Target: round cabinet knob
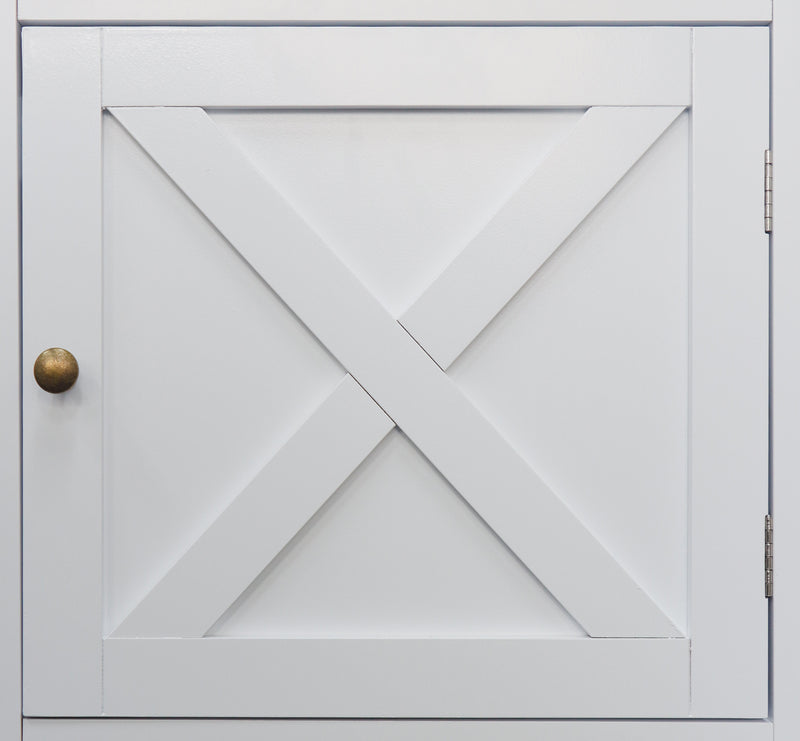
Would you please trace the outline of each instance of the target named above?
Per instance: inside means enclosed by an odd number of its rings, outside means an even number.
[[[56,394],[65,392],[73,386],[78,377],[79,371],[77,360],[69,351],[62,348],[49,348],[41,353],[36,359],[33,370],[36,382],[42,389],[50,393]]]

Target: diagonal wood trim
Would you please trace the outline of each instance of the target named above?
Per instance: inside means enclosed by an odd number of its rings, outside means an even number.
[[[424,292],[399,320],[444,370],[449,366],[651,146],[685,108],[681,107],[592,107],[537,168],[528,180]],[[518,227],[521,221],[530,226],[524,232]]]
[[[200,637],[243,591],[395,425],[353,379],[349,374],[330,396],[270,460],[254,479],[166,574],[118,627],[113,635],[163,637]],[[313,461],[309,460],[310,450],[315,452]]]
[[[652,600],[421,348],[255,168],[239,148],[222,133],[201,108],[113,108],[109,110],[309,328],[319,338],[476,511],[578,621],[591,637],[660,637],[680,635],[676,628]],[[553,558],[553,553],[569,553],[570,558]]]

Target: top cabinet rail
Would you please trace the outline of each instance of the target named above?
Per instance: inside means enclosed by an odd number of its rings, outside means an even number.
[[[290,3],[277,0],[155,0],[19,0],[18,15],[21,23],[30,25],[43,24],[210,24],[237,25],[260,24],[403,24],[572,25],[647,24],[714,25],[769,24],[772,19],[772,0],[568,0],[381,0],[296,0]]]

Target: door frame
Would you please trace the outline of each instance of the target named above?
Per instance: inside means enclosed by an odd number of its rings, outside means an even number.
[[[16,0],[1,0],[0,5],[0,349],[0,489],[0,737],[11,739],[21,736],[21,519],[21,479],[20,438],[21,429],[19,352],[20,348],[19,203],[19,31],[16,13]]]
[[[773,268],[772,359],[772,510],[776,518],[776,594],[772,603],[772,700],[769,719],[775,721],[778,740],[796,738],[800,730],[800,714],[795,699],[800,687],[800,638],[792,624],[800,613],[800,581],[788,577],[800,564],[800,504],[795,493],[800,487],[800,465],[795,452],[800,445],[800,357],[795,327],[800,324],[800,297],[795,287],[800,278],[800,259],[795,244],[800,238],[800,214],[792,204],[800,201],[800,141],[790,135],[800,129],[800,92],[792,76],[800,61],[796,40],[800,32],[800,9],[793,0],[773,0],[774,21],[770,24],[769,0],[741,0],[735,3],[712,0],[676,3],[654,0],[632,12],[622,0],[575,4],[569,10],[554,0],[541,0],[523,17],[513,1],[473,0],[459,17],[445,17],[430,2],[426,17],[409,3],[385,3],[380,23],[461,23],[470,22],[522,24],[597,23],[612,17],[614,25],[661,23],[680,25],[773,25],[772,124],[776,179],[776,218],[772,241]],[[20,628],[20,545],[19,282],[18,135],[19,121],[18,20],[15,0],[3,0],[0,11],[0,95],[0,343],[7,350],[0,355],[0,595],[0,735],[12,739],[21,735]],[[20,0],[20,19],[23,24],[58,24],[147,23],[201,24],[224,20],[250,25],[286,23],[352,23],[365,18],[365,3],[355,0],[341,0],[324,15],[300,9],[290,18],[276,10],[280,3],[239,1],[234,5],[224,0],[204,4],[205,11],[189,16],[176,12],[171,2],[116,2],[112,11],[97,14],[97,5],[80,0]],[[74,721],[47,721],[64,727]]]

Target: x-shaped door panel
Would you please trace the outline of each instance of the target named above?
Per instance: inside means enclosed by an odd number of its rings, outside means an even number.
[[[398,322],[252,165],[245,155],[199,108],[117,108],[109,110],[350,373],[342,383],[120,625],[116,635],[199,637],[207,630],[396,424],[592,637],[668,637],[680,635],[671,621],[444,372],[449,365],[682,111],[679,107],[591,108],[530,178]],[[531,227],[524,232],[511,226],[523,219]]]

